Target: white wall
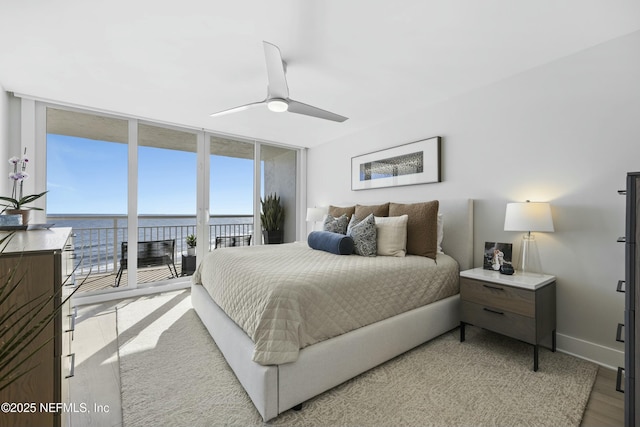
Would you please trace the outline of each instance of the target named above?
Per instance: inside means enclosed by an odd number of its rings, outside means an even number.
[[[416,201],[465,197],[475,199],[475,265],[481,266],[484,241],[512,242],[518,248],[521,234],[503,231],[505,204],[510,201],[551,201],[556,233],[538,234],[538,244],[544,270],[557,276],[558,348],[611,366],[623,364],[623,345],[614,340],[616,324],[623,321],[624,294],[614,292],[617,281],[624,278],[624,245],[616,242],[616,238],[624,234],[624,198],[616,193],[625,186],[625,172],[640,170],[640,32],[636,32],[437,105],[393,119],[367,130],[309,150],[307,200],[310,207],[348,201],[364,204],[385,201]],[[443,183],[358,191],[350,191],[350,157],[438,135],[443,137]]]

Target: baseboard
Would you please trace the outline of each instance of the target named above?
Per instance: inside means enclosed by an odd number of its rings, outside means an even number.
[[[590,361],[607,368],[615,370],[620,366],[624,366],[624,352],[619,350],[604,346],[567,335],[557,334],[556,336],[557,350],[561,352],[575,356],[582,359]]]

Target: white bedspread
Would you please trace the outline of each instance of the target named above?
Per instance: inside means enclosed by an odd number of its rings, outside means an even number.
[[[436,260],[418,256],[384,257],[340,256],[309,248],[305,243],[297,242],[288,244],[225,248],[212,251],[199,266],[192,278],[194,283],[203,285],[216,303],[248,334],[255,344],[253,360],[261,365],[282,364],[297,360],[299,349],[450,296],[459,292],[459,268],[455,259],[439,253]]]

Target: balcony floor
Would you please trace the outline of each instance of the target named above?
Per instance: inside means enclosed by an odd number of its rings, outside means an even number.
[[[87,276],[85,283],[78,289],[78,293],[85,292],[89,292],[114,288],[115,284],[116,272],[110,273],[99,273],[83,276],[79,275],[76,279],[76,283],[82,283]],[[160,281],[164,281],[172,278],[167,266],[155,267],[138,269],[138,284],[150,283]],[[119,288],[126,288],[128,279],[128,270],[124,270],[120,283]],[[182,275],[182,264],[175,264],[179,275]]]

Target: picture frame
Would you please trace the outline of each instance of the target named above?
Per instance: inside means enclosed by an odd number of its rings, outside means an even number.
[[[485,242],[483,258],[483,268],[489,270],[500,271],[500,268],[505,264],[512,264],[512,243],[489,242]]]
[[[437,136],[386,149],[352,157],[351,162],[351,190],[359,190],[441,182],[441,137]]]

